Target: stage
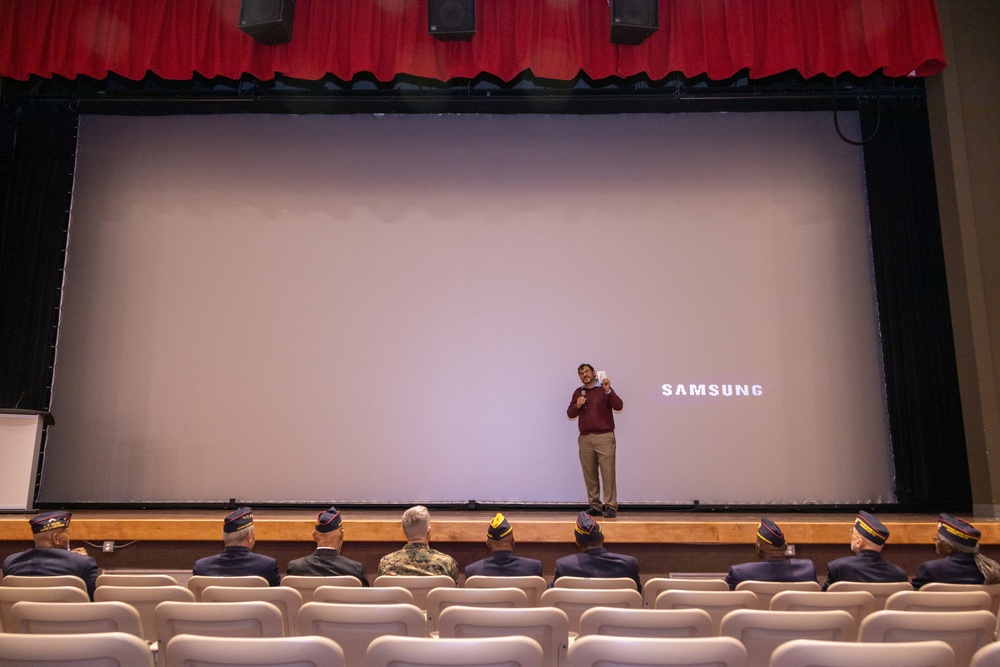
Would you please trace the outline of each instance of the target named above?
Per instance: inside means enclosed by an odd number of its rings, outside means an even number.
[[[753,541],[761,513],[673,512],[668,511],[624,510],[614,519],[599,519],[609,549],[637,556],[643,579],[675,573],[724,573],[732,563],[754,560]],[[226,509],[177,510],[75,510],[70,531],[74,546],[85,545],[103,569],[189,570],[196,558],[221,551],[221,525]],[[822,579],[827,561],[849,554],[848,539],[854,513],[767,512],[782,528],[797,557],[812,558]],[[554,560],[573,551],[574,510],[511,510],[504,512],[514,528],[518,554],[542,559],[547,577],[554,571]],[[372,579],[381,556],[399,548],[405,542],[399,522],[402,510],[344,510],[345,545],[342,553],[363,563]],[[317,509],[255,509],[256,551],[277,558],[283,571],[289,560],[311,552],[313,545],[310,537]],[[484,545],[486,527],[496,512],[481,510],[432,510],[431,546],[454,556],[462,567],[488,554]],[[878,514],[892,534],[883,554],[912,574],[919,563],[936,557],[933,542],[937,515]],[[27,521],[30,514],[0,514],[0,558],[31,545],[31,536]],[[983,532],[984,554],[1000,559],[1000,518],[974,518],[972,523]],[[111,542],[113,551],[104,552],[104,542]]]

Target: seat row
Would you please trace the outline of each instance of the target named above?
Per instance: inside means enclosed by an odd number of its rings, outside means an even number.
[[[265,601],[219,602],[166,602],[159,603],[154,610],[154,635],[161,649],[179,635],[188,634],[233,637],[325,636],[341,646],[348,665],[364,667],[369,645],[382,636],[426,637],[427,619],[422,611],[411,604],[353,605],[316,602],[305,603],[298,612],[292,634],[288,632],[280,609]],[[869,642],[943,640],[952,648],[960,664],[966,664],[977,649],[994,641],[996,618],[987,610],[938,612],[877,611],[864,618],[860,624],[845,610],[793,611],[738,609],[725,614],[717,634],[740,641],[754,664],[765,665],[776,646],[795,639],[816,639],[847,642]],[[596,607],[582,613],[575,633],[566,612],[556,607],[516,608],[455,606],[441,610],[436,634],[444,639],[519,635],[538,641],[549,666],[565,665],[567,652],[576,637],[611,636],[711,639],[715,634],[711,615],[703,609],[659,609]],[[70,632],[118,631],[141,636],[139,613],[122,602],[66,603],[21,602],[11,608],[11,634],[62,634]]]
[[[565,667],[594,667],[611,664],[628,667],[716,665],[720,667],[814,667],[818,665],[850,665],[854,667],[954,667],[959,664],[974,667],[996,667],[1000,662],[1000,642],[982,646],[969,658],[957,656],[949,644],[936,640],[883,644],[867,644],[807,639],[797,639],[780,644],[765,659],[754,655],[738,640],[730,637],[698,638],[642,638],[588,635],[576,641],[566,655]],[[160,667],[188,667],[199,664],[257,667],[297,665],[303,667],[345,667],[351,663],[335,641],[320,636],[264,638],[209,637],[185,634],[171,638],[165,655],[159,661]],[[550,666],[539,643],[529,637],[517,636],[459,639],[437,639],[385,636],[372,641],[364,655],[365,667],[386,667],[403,664],[413,667],[484,667],[501,664],[516,667],[545,667]],[[64,635],[0,635],[0,664],[16,664],[22,667],[66,667],[83,663],[154,667],[154,658],[143,641],[122,632]]]

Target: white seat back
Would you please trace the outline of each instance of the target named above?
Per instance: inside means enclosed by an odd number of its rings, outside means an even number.
[[[438,622],[438,630],[440,638],[473,638],[511,636],[526,636],[538,642],[543,651],[544,661],[548,667],[557,667],[565,664],[569,640],[569,620],[565,612],[554,607],[504,608],[451,606],[442,610]]]
[[[124,602],[135,608],[139,615],[141,620],[143,638],[147,641],[152,642],[157,640],[154,616],[156,606],[165,601],[194,602],[194,594],[187,588],[180,586],[117,586],[108,585],[99,587],[95,591],[95,601],[111,601]]]
[[[296,620],[296,635],[317,635],[331,639],[343,649],[345,665],[349,667],[365,667],[368,646],[375,638],[388,635],[415,637],[424,637],[426,624],[424,613],[413,604],[364,605],[311,602],[303,605]]]
[[[649,579],[644,585],[642,590],[645,606],[651,608],[655,605],[656,597],[665,590],[697,590],[730,591],[729,586],[723,578],[673,578],[657,577]]]
[[[912,667],[917,664],[926,667],[952,667],[956,664],[953,650],[947,643],[940,641],[925,641],[897,644],[880,644],[797,639],[784,643],[773,651],[769,667],[823,667],[849,665],[853,667]]]
[[[945,611],[931,612],[885,610],[872,613],[862,621],[859,631],[859,642],[904,642],[942,640],[950,645],[955,654],[956,665],[967,665],[976,651],[994,640],[996,619],[990,611]]]
[[[20,601],[12,606],[10,614],[12,624],[9,631],[28,634],[76,634],[106,632],[121,632],[142,638],[142,627],[138,612],[128,604],[121,602],[80,602],[76,603]]]
[[[538,605],[541,595],[548,587],[546,580],[540,576],[497,576],[475,575],[465,579],[464,588],[500,588],[515,587],[524,590],[528,597],[528,605],[533,607]]]
[[[154,667],[153,655],[144,641],[130,634],[115,632],[102,633],[51,635],[0,633],[0,665],[16,665],[20,667],[78,667],[82,664],[124,667]]]
[[[260,600],[272,603],[281,611],[286,636],[294,636],[295,619],[303,603],[301,595],[297,590],[281,586],[277,587],[246,587],[210,586],[202,589],[202,602],[232,602]]]
[[[580,616],[579,635],[584,636],[592,634],[614,636],[671,638],[712,636],[712,619],[708,613],[699,609],[628,609],[604,607],[597,607],[586,611]]]
[[[257,587],[265,587],[270,585],[268,581],[262,577],[253,575],[241,576],[223,576],[193,575],[187,582],[187,588],[193,592],[196,601],[201,601],[201,592],[209,586]]]
[[[334,642],[324,637],[312,636],[304,637],[255,638],[216,637],[192,635],[182,635],[173,638],[167,647],[164,667],[189,667],[193,665],[225,665],[229,667],[259,667],[263,665],[294,665],[298,667],[341,667],[345,664],[343,652]]]
[[[796,612],[791,611],[750,610],[745,609],[732,611],[724,617],[720,630],[721,636],[728,636],[741,641],[747,652],[749,665],[753,667],[767,667],[774,649],[783,643],[795,639],[809,639],[852,642],[856,639],[857,628],[854,619],[848,612],[841,610]]]
[[[76,587],[61,586],[51,587],[8,587],[0,586],[0,631],[13,632],[13,623],[10,617],[10,612],[13,605],[20,601],[55,602],[63,603],[68,602],[89,602],[90,599],[86,591]]]
[[[712,619],[712,634],[718,636],[722,620],[727,613],[739,609],[759,609],[759,602],[757,596],[751,591],[719,591],[679,590],[675,589],[665,591],[659,594],[654,603],[655,609],[701,609],[707,612]]]
[[[714,667],[744,667],[747,663],[747,652],[738,641],[730,637],[686,638],[638,638],[592,635],[578,638],[568,650],[568,667],[597,667],[603,665],[622,667],[654,666],[659,667],[687,667],[691,665],[710,665]]]
[[[367,655],[367,667],[472,667],[492,665],[509,665],[513,667],[543,667],[544,659],[542,650],[538,643],[528,637],[516,636],[469,639],[442,639],[385,636],[375,639],[369,647]]]
[[[641,609],[643,604],[641,595],[636,590],[628,589],[590,589],[552,588],[544,592],[540,601],[540,606],[551,606],[563,610],[569,618],[570,632],[575,633],[579,631],[580,618],[585,611],[597,606]]]
[[[302,597],[303,603],[313,601],[313,594],[316,588],[323,586],[334,586],[361,587],[362,583],[358,578],[348,575],[324,576],[286,575],[281,580],[281,586],[293,588],[299,592]]]
[[[441,611],[448,607],[456,605],[476,607],[522,608],[528,607],[527,594],[523,590],[516,588],[436,588],[429,591],[427,597],[427,610],[428,632],[437,630],[437,623]]]

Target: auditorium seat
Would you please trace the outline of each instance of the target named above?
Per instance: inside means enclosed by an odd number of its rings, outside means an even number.
[[[988,593],[982,590],[962,591],[927,591],[926,590],[901,591],[893,594],[886,600],[885,609],[901,611],[967,611],[984,610],[992,612],[992,599]]]
[[[982,590],[988,593],[991,597],[992,602],[991,606],[991,610],[995,614],[1000,614],[1000,584],[994,584],[990,585],[982,584],[959,584],[940,582],[931,582],[922,586],[919,590],[929,592],[958,592]]]
[[[11,608],[16,602],[25,601],[70,603],[77,602],[89,602],[90,599],[86,591],[76,587],[66,586],[46,587],[8,587],[0,586],[0,630],[11,632],[12,622],[9,615]]]
[[[642,596],[634,589],[587,589],[553,588],[545,591],[541,597],[540,606],[552,606],[565,611],[569,619],[569,628],[571,633],[578,633],[580,617],[588,609],[599,606],[642,609]]]
[[[165,653],[169,661],[169,642],[173,637],[184,634],[220,637],[266,638],[284,636],[284,625],[280,610],[272,603],[261,601],[223,602],[181,602],[167,601],[159,604],[154,611],[154,625],[161,657]]]
[[[95,601],[115,601],[127,603],[137,610],[141,620],[143,638],[149,642],[157,641],[154,616],[155,609],[161,603],[166,601],[183,602],[195,602],[194,594],[187,588],[180,586],[114,586],[109,585],[98,587],[95,592]]]
[[[617,667],[638,667],[645,666],[668,667],[687,667],[693,665],[719,667],[744,667],[747,663],[747,652],[739,641],[729,637],[685,638],[641,638],[592,635],[578,638],[570,647],[568,653],[568,667],[597,667],[603,665],[613,665]]]
[[[269,582],[261,576],[220,576],[194,575],[188,580],[187,587],[194,594],[196,602],[201,600],[201,591],[210,586],[259,587],[264,587],[269,586]]]
[[[303,603],[301,595],[298,591],[292,588],[280,586],[276,587],[248,587],[210,586],[202,589],[202,602],[213,602],[264,601],[274,604],[281,612],[284,624],[286,636],[294,636],[295,619]]]
[[[528,608],[528,600],[527,595],[523,590],[516,588],[435,588],[428,592],[426,602],[426,611],[429,633],[437,630],[437,621],[442,610],[451,606],[516,608]]]
[[[768,667],[773,650],[783,643],[795,639],[814,639],[819,640],[853,642],[858,631],[853,617],[847,612],[842,610],[798,612],[743,609],[732,611],[723,618],[719,635],[731,637],[741,642],[747,651],[749,667]]]
[[[871,593],[875,599],[876,611],[884,610],[886,599],[895,592],[913,590],[912,585],[908,582],[856,582],[842,581],[830,584],[827,589],[827,592],[844,592],[865,591]]]
[[[119,573],[103,573],[98,576],[96,582],[96,586],[108,585],[123,586],[174,586],[178,585],[178,581],[172,576],[167,574],[153,573]]]
[[[410,590],[400,587],[362,587],[320,586],[313,592],[313,601],[346,604],[414,604],[414,597]]]
[[[470,667],[497,665],[513,667],[544,667],[544,657],[542,649],[536,641],[524,636],[493,637],[470,639],[418,638],[410,637],[384,636],[376,639],[370,644],[367,654],[367,667],[390,667],[396,665],[405,665],[409,667],[449,667],[453,666]]]
[[[977,650],[970,661],[970,667],[1000,667],[1000,640],[989,644]]]
[[[423,611],[411,604],[365,605],[312,602],[303,605],[296,621],[296,635],[316,635],[332,639],[343,649],[345,665],[349,667],[365,667],[368,646],[377,637],[390,635],[416,637],[426,637],[426,621]]]
[[[850,613],[858,625],[865,616],[877,610],[874,595],[865,591],[844,592],[784,591],[772,597],[769,610],[778,611],[820,611],[840,609]]]
[[[814,581],[794,582],[783,582],[757,581],[749,580],[738,583],[735,590],[738,591],[752,591],[757,595],[761,609],[768,609],[771,600],[777,593],[788,590],[808,591],[819,592],[822,590],[821,585]]]
[[[108,632],[102,633],[49,635],[0,633],[0,664],[22,667],[78,667],[82,664],[91,665],[105,665],[119,667],[154,667],[153,653],[143,640],[126,633]]]
[[[72,575],[29,576],[21,575],[6,575],[0,581],[0,586],[15,587],[47,587],[66,586],[78,588],[83,591],[88,592],[86,583],[82,578]]]
[[[615,577],[611,578],[587,577],[563,576],[554,581],[554,588],[619,589],[623,588],[634,590],[638,590],[635,581],[627,577]]]
[[[281,586],[297,589],[302,597],[303,603],[312,601],[313,592],[320,586],[334,586],[361,587],[362,583],[358,578],[348,575],[324,576],[286,575],[281,579]]]
[[[555,607],[519,608],[461,607],[447,607],[441,612],[438,622],[440,638],[473,638],[507,636],[526,636],[537,641],[543,651],[544,660],[546,667],[559,667],[565,665],[569,639],[569,619],[565,612]]]
[[[912,667],[917,664],[923,667],[952,667],[956,665],[954,652],[948,644],[940,640],[892,644],[878,644],[797,639],[785,643],[776,648],[772,654],[770,667]]]
[[[548,588],[546,580],[540,576],[495,576],[475,575],[465,579],[464,588],[497,588],[516,587],[525,591],[528,596],[528,606],[537,606],[542,593]]]
[[[336,643],[324,637],[315,636],[301,637],[257,638],[216,637],[192,635],[182,635],[173,638],[167,646],[165,667],[185,667],[211,665],[224,665],[228,667],[266,667],[270,665],[294,665],[298,667],[341,667],[345,665],[343,651]]]
[[[712,635],[718,635],[723,617],[729,612],[739,609],[759,609],[759,601],[755,593],[751,591],[716,591],[666,590],[658,595],[654,603],[654,609],[702,609],[710,615],[713,623],[712,630]]]
[[[729,587],[725,580],[720,578],[670,578],[659,577],[649,579],[644,585],[642,591],[645,607],[653,608],[657,595],[666,590],[697,590],[730,591]]]
[[[453,588],[457,585],[451,577],[444,575],[421,576],[413,575],[384,575],[376,578],[373,583],[375,588],[390,587],[401,587],[410,591],[413,596],[413,604],[426,611],[426,600],[427,594],[432,588],[443,587]]]
[[[132,606],[122,602],[77,602],[79,603],[22,601],[14,604],[10,611],[11,626],[8,632],[31,634],[77,634],[107,632],[121,632],[143,638],[140,616]]]
[[[950,645],[955,654],[956,665],[967,665],[976,651],[994,640],[996,619],[990,611],[953,611],[931,612],[883,610],[872,613],[862,621],[859,631],[859,642],[881,642],[886,643],[923,641],[936,639],[944,641]]]
[[[583,636],[592,634],[614,636],[676,638],[689,637],[712,637],[712,618],[706,611],[698,609],[629,609],[602,607],[586,610],[581,616],[578,635]]]

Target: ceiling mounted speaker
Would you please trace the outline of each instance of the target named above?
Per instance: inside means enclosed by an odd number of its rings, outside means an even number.
[[[271,45],[287,43],[291,41],[295,4],[295,0],[242,0],[239,28],[260,43]]]
[[[658,0],[611,0],[611,32],[610,41],[617,44],[636,45],[641,43],[658,29]]]
[[[476,9],[475,0],[428,0],[428,32],[436,38],[446,41],[471,40],[476,33]]]

